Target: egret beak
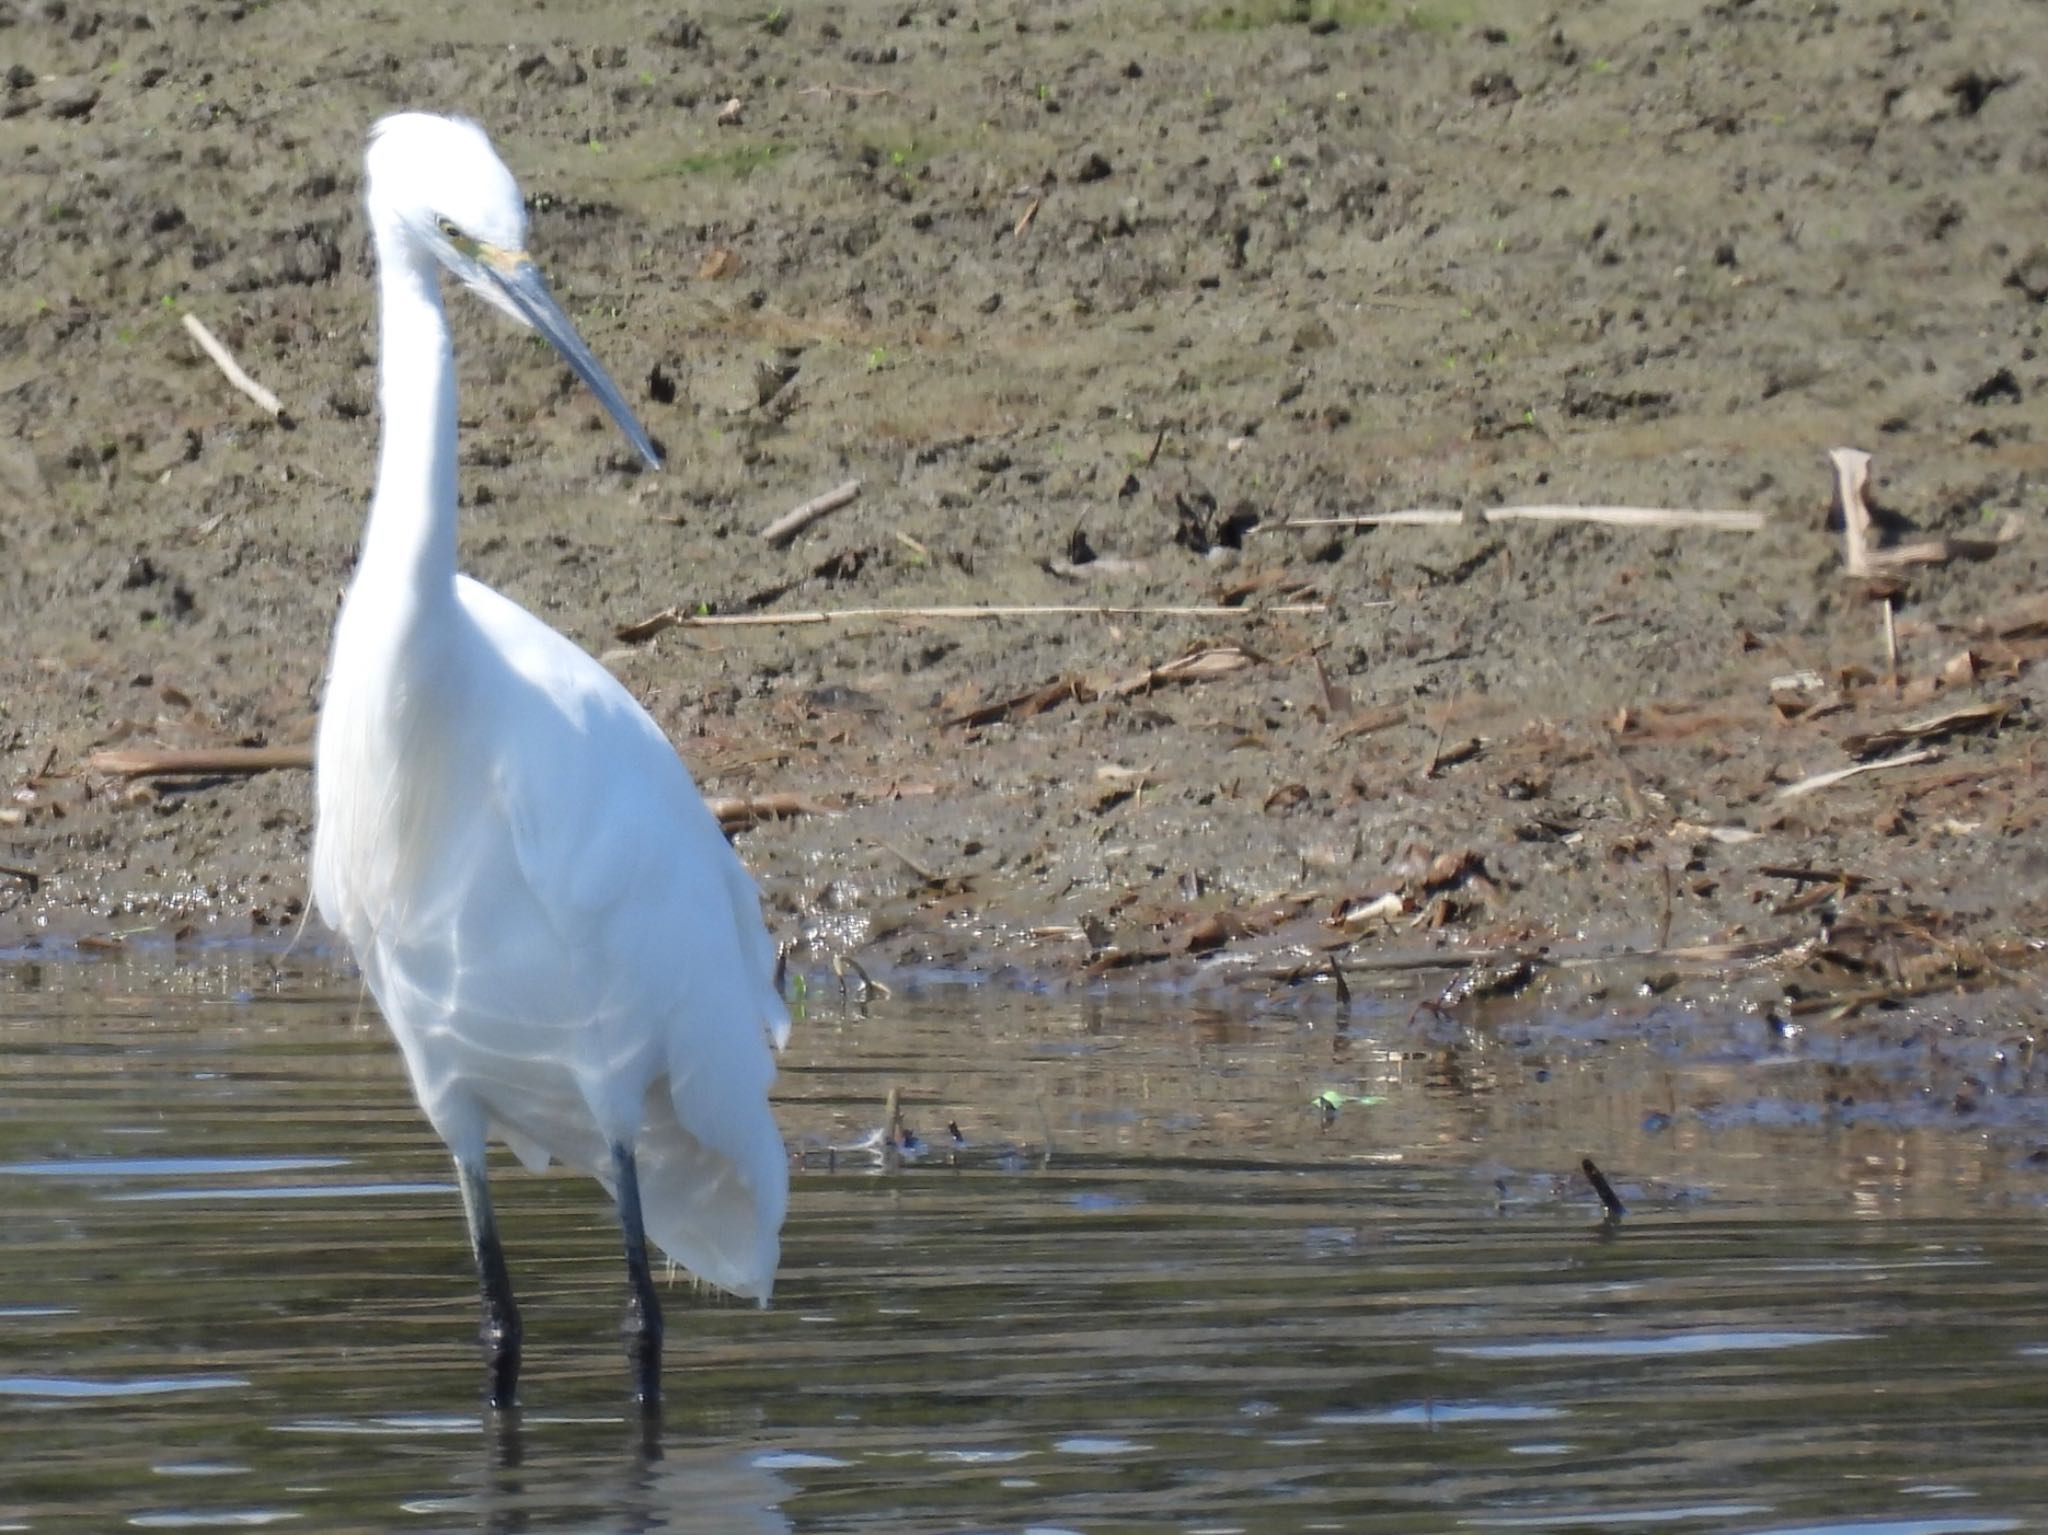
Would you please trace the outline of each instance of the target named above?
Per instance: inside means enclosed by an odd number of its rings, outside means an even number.
[[[525,253],[480,246],[476,258],[483,274],[513,310],[545,338],[598,399],[638,453],[652,469],[661,470],[663,460],[613,380],[590,351],[548,289],[536,264]]]

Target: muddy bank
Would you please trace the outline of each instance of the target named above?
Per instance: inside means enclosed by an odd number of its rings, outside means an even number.
[[[1896,8],[1628,0],[1578,14],[1519,4],[791,7],[467,7],[424,18],[290,4],[104,10],[44,1],[6,8],[0,345],[0,772],[6,942],[288,929],[302,912],[311,784],[303,772],[130,781],[87,767],[97,748],[302,744],[310,739],[328,625],[351,566],[375,444],[373,328],[358,171],[365,125],[400,104],[463,110],[487,123],[533,198],[533,249],[671,457],[667,474],[642,476],[562,370],[492,316],[462,304],[464,565],[608,657],[717,796],[790,795],[814,810],[741,833],[780,932],[808,958],[1055,979],[1441,989],[1400,967],[1420,955],[1483,956],[1459,988],[1620,1003],[1692,994],[1727,1016],[1853,1018],[1931,996],[1911,1018],[1980,1037],[2039,1014],[2029,962],[2047,914],[2038,731],[2044,576],[2048,81],[2022,67],[2039,22],[2027,0]],[[1534,524],[1281,528],[1301,518],[1522,503],[1757,509],[1760,533]],[[1825,451],[1870,449],[1888,543],[1949,539],[1952,559],[1846,579]],[[843,622],[616,637],[646,617],[995,604],[1237,610]],[[273,423],[231,391],[182,333],[186,312],[208,322],[287,407]],[[780,513],[851,478],[863,493],[782,548],[758,535]],[[1551,963],[1626,949],[1656,954],[1618,967]],[[1813,774],[1895,763],[1788,797]]]

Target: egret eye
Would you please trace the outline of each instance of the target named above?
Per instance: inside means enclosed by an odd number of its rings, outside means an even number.
[[[435,221],[438,232],[462,255],[474,259],[480,250],[480,242],[468,236],[451,220],[438,215]]]

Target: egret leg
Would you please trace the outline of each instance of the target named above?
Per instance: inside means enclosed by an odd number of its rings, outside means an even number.
[[[612,1155],[630,1291],[627,1309],[621,1328],[634,1381],[635,1399],[647,1413],[659,1411],[663,1324],[658,1296],[650,1273],[635,1159],[631,1149],[622,1144],[613,1146]]]
[[[458,1159],[457,1164],[461,1191],[481,1289],[482,1316],[479,1333],[487,1373],[486,1396],[492,1408],[509,1409],[516,1405],[516,1387],[521,1361],[522,1324],[497,1231],[485,1170],[480,1166],[472,1167]]]

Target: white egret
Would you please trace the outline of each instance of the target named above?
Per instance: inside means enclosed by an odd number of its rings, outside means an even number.
[[[630,1278],[625,1334],[635,1393],[648,1408],[658,1403],[662,1328],[646,1241],[713,1286],[766,1301],[773,1283],[788,1189],[787,1162],[766,1096],[788,1028],[756,888],[658,725],[597,661],[510,600],[456,572],[456,398],[452,346],[438,291],[439,268],[552,342],[652,467],[661,464],[653,444],[523,252],[527,224],[518,186],[476,124],[410,112],[377,123],[366,156],[366,199],[379,277],[381,453],[360,559],[336,626],[317,740],[313,891],[322,917],[344,937],[403,1053],[421,1107],[455,1158],[481,1287],[488,1395],[496,1407],[514,1405],[522,1331],[489,1198],[485,1141],[501,1138],[529,1168],[555,1159],[596,1176],[617,1200]]]

